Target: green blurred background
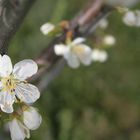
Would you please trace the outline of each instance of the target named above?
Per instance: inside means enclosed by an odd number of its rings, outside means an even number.
[[[81,66],[79,69],[73,70],[66,66],[60,75],[53,81],[49,87],[43,94],[39,101],[34,105],[38,107],[43,118],[43,121],[39,129],[31,132],[31,140],[140,140],[140,44],[140,29],[135,27],[129,28],[122,23],[120,14],[114,12],[110,15],[109,20],[110,21],[109,26],[105,32],[109,34],[112,34],[116,37],[117,41],[116,45],[108,50],[109,58],[107,62],[103,63],[94,63],[88,67]],[[10,45],[9,53],[14,62],[27,58],[33,58],[37,56],[39,51],[45,47],[51,40],[50,37],[42,35],[40,31],[40,26],[46,22],[50,22],[57,23],[64,19],[68,20],[73,18],[74,16],[87,2],[86,0],[39,0],[35,4],[26,18],[24,23],[12,41]]]

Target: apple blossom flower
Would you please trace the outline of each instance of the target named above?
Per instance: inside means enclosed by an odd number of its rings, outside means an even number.
[[[14,67],[13,68],[12,63],[10,57],[6,55],[1,56],[0,54],[0,91],[0,106],[2,111],[8,113],[12,113],[13,111],[13,103],[18,100],[19,100],[28,104],[35,102],[40,96],[40,93],[37,87],[29,83],[25,80],[35,74],[37,72],[38,68],[37,64],[32,60],[28,59],[21,61],[14,65]]]
[[[106,35],[103,40],[103,43],[106,45],[112,46],[113,45],[116,43],[116,40],[114,36],[110,35]]]
[[[80,38],[81,37],[74,39],[75,40],[69,42],[65,44],[58,44],[54,46],[54,51],[56,55],[63,56],[65,60],[66,60],[68,65],[72,68],[76,68],[79,67],[80,63],[80,62],[85,65],[89,65],[90,64],[92,60],[91,59],[91,52],[92,52],[89,46],[88,46],[82,43],[86,40],[84,38]]]
[[[42,121],[42,117],[41,116],[38,112],[34,107],[28,107],[27,109],[23,111],[23,121],[26,126],[31,130],[33,130],[37,129],[40,125]]]
[[[55,29],[55,26],[53,24],[49,23],[47,23],[43,24],[40,28],[40,31],[45,35],[49,34],[51,32]]]
[[[91,56],[91,57],[93,61],[105,62],[107,60],[108,56],[107,52],[103,50],[95,49],[94,48]]]
[[[15,117],[13,120],[8,123],[10,131],[11,137],[12,140],[24,140],[26,138],[30,138],[30,132],[28,128],[22,123],[17,119]]]
[[[136,11],[130,11],[126,12],[123,18],[123,22],[128,26],[131,26],[140,27],[140,11],[138,10],[134,10]]]

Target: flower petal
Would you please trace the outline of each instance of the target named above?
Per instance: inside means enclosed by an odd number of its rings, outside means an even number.
[[[16,64],[15,65],[13,71],[13,75],[14,73],[15,77],[21,80],[24,80],[30,77],[36,73],[38,69],[38,67],[35,61],[28,59],[24,59],[26,60],[21,61]]]
[[[49,23],[45,23],[45,24],[41,26],[40,31],[45,35],[49,34],[51,32],[55,29],[55,26],[53,24]]]
[[[93,61],[105,62],[107,60],[108,56],[107,52],[103,50],[94,49],[91,56]]]
[[[79,37],[77,38],[72,41],[72,45],[76,45],[80,44],[85,41],[85,38]]]
[[[3,84],[0,80],[0,90],[2,90],[3,86]]]
[[[10,57],[6,55],[2,55],[4,56],[0,57],[0,76],[2,77],[6,77],[10,75],[12,71],[12,63]]]
[[[13,119],[13,120],[9,122],[9,127],[11,135],[12,140],[24,140],[26,138],[30,138],[30,134],[29,129],[24,126],[21,122],[16,119]]]
[[[75,68],[79,67],[80,63],[77,56],[73,53],[72,52],[68,52],[64,54],[64,58],[66,59],[68,64],[71,68]]]
[[[103,43],[106,45],[112,46],[113,45],[116,43],[116,40],[114,36],[110,35],[106,35],[103,40]]]
[[[108,27],[108,23],[109,24],[107,19],[103,19],[98,23],[98,27],[102,29],[106,29]]]
[[[60,44],[59,45],[55,45],[54,47],[54,51],[56,55],[62,55],[69,49],[66,45]]]
[[[126,25],[131,26],[135,26],[137,21],[137,19],[135,13],[131,11],[129,11],[124,15],[123,20],[123,21]]]
[[[79,53],[77,54],[81,62],[85,65],[90,65],[92,61],[91,55],[92,53],[92,51],[89,46],[82,44],[81,44],[77,47],[80,47],[84,49],[85,50],[81,53]]]
[[[140,27],[140,10],[136,10],[135,12],[137,19],[136,18],[137,22],[136,20],[136,26],[139,27]]]
[[[0,92],[0,106],[2,111],[8,113],[12,113],[13,111],[13,105],[15,98],[14,94],[10,94],[7,92]]]
[[[39,100],[40,94],[40,93],[37,87],[31,84],[25,83],[21,83],[19,84],[18,84],[15,90],[16,94],[17,97],[22,101],[29,104],[35,102],[38,98]]]
[[[38,112],[34,107],[30,107],[26,109],[23,113],[23,121],[26,126],[31,130],[36,130],[40,125],[42,121],[42,117],[41,116]]]

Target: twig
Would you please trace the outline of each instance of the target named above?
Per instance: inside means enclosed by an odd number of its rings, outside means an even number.
[[[92,0],[92,1],[88,3],[86,7],[85,7],[83,11],[82,9],[76,17],[75,15],[75,17],[71,22],[73,26],[77,24],[81,26],[85,26],[83,25],[90,23],[90,21],[96,18],[96,17],[99,13],[103,5],[103,1],[101,0]]]
[[[42,80],[39,81],[38,86],[39,89],[41,93],[43,93],[41,92],[45,90],[43,89],[46,89],[50,83],[52,81],[56,78],[59,73],[60,75],[60,73],[63,69],[65,65],[65,60],[64,59],[60,59],[62,60],[58,60],[60,61],[55,65],[54,66],[51,70],[51,71],[48,72],[44,75],[46,76],[43,76]]]

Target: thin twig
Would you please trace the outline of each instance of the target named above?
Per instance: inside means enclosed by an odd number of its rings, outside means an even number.
[[[50,83],[52,81],[59,75],[57,74],[61,74],[60,73],[63,69],[65,65],[65,60],[64,59],[60,59],[62,60],[58,60],[60,61],[55,65],[54,66],[51,70],[52,71],[47,72],[43,78],[39,81],[38,86],[39,89],[41,93],[43,93],[42,90],[43,92],[45,88],[46,89]]]

